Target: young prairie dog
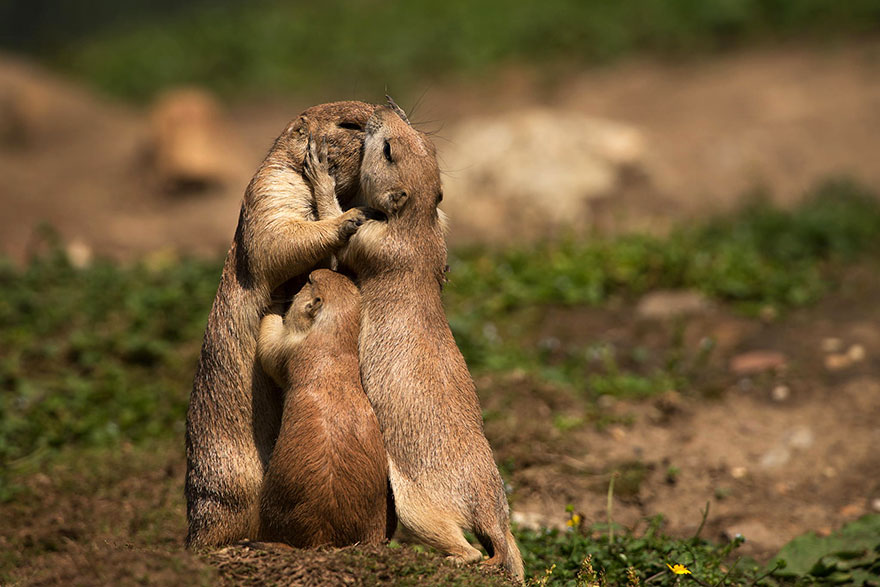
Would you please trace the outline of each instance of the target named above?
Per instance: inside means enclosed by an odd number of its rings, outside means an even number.
[[[295,297],[284,318],[277,314],[268,314],[262,320],[257,351],[259,362],[285,392],[280,433],[266,473],[260,499],[260,540],[285,543],[298,548],[381,543],[397,521],[388,519],[388,488],[386,456],[378,421],[361,386],[357,350],[360,314],[360,298],[357,287],[347,278],[326,268],[311,273],[308,282]]]
[[[206,548],[256,538],[259,527],[259,496],[281,422],[282,392],[256,363],[255,356],[260,321],[271,303],[273,290],[296,291],[314,267],[327,264],[332,254],[341,249],[367,216],[363,209],[349,208],[359,192],[359,172],[364,125],[376,106],[359,102],[342,102],[311,107],[291,123],[276,141],[245,191],[237,229],[224,266],[215,300],[210,312],[187,414],[186,431],[187,476],[185,489],[188,522],[187,547]],[[317,201],[303,175],[307,153],[312,167],[319,164],[333,172],[333,177],[322,176],[323,196]],[[309,151],[309,134],[323,136],[327,153],[323,161],[315,146]],[[317,207],[323,208],[319,221]]]
[[[399,520],[420,539],[463,563],[481,560],[481,553],[465,539],[462,529],[472,530],[491,556],[489,563],[502,565],[516,580],[523,580],[523,567],[519,550],[509,529],[509,510],[500,475],[484,432],[478,397],[464,360],[454,340],[444,312],[441,295],[447,256],[440,213],[436,207],[443,196],[434,148],[426,136],[410,126],[404,113],[392,101],[390,107],[378,107],[366,124],[360,183],[366,204],[388,215],[386,221],[368,220],[350,240],[340,260],[356,273],[362,301],[362,313],[359,349],[362,383],[380,424],[389,460],[389,475]]]

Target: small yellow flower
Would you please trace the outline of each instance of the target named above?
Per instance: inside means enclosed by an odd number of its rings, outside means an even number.
[[[581,521],[581,517],[577,514],[573,514],[570,519],[566,522],[566,526],[574,528],[579,526]]]
[[[692,574],[691,571],[681,564],[669,565],[667,562],[667,567],[675,574],[677,575]]]

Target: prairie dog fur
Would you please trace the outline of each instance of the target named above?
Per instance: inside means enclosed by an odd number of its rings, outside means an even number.
[[[245,191],[236,232],[221,275],[219,287],[208,320],[187,414],[186,431],[187,475],[185,489],[188,522],[187,547],[206,548],[257,537],[259,525],[259,493],[281,423],[282,392],[256,363],[255,356],[260,320],[270,305],[272,292],[291,279],[302,281],[309,271],[343,246],[367,216],[362,209],[350,209],[343,213],[337,203],[331,214],[318,220],[313,192],[302,176],[310,132],[323,135],[326,141],[330,168],[336,178],[325,179],[346,207],[359,191],[358,177],[362,147],[363,126],[376,107],[362,102],[342,102],[311,107],[289,125],[274,144]]]
[[[326,268],[311,272],[308,282],[295,297],[285,317],[270,313],[262,319],[257,351],[258,358],[264,369],[285,391],[284,404],[280,433],[266,471],[260,498],[260,540],[282,542],[300,548],[381,543],[386,535],[388,507],[387,461],[379,424],[361,385],[357,350],[360,314],[360,296],[356,286],[347,278]]]
[[[445,279],[446,251],[441,217],[436,207],[443,196],[435,151],[427,137],[410,126],[404,113],[392,101],[390,107],[378,107],[366,124],[360,180],[364,203],[386,214],[387,221],[368,220],[351,239],[340,260],[356,273],[363,303],[359,348],[362,383],[381,426],[389,461],[389,476],[399,519],[418,538],[462,562],[480,561],[482,554],[465,540],[462,529],[471,529],[491,555],[490,563],[503,565],[516,580],[523,580],[523,568],[520,554],[509,528],[509,509],[500,476],[484,431],[476,389],[449,327],[442,304],[441,287]]]

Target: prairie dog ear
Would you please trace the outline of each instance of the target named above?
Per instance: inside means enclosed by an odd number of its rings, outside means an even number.
[[[313,318],[317,315],[323,305],[323,301],[321,297],[317,296],[306,302],[305,309],[309,316]]]
[[[396,103],[390,96],[386,94],[386,99],[388,104],[397,115],[406,123],[411,126],[407,116],[404,110],[399,106]]]

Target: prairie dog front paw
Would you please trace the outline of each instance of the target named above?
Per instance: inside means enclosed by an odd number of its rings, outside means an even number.
[[[307,148],[303,163],[303,177],[307,183],[311,185],[319,219],[325,219],[337,216],[342,212],[336,199],[335,191],[336,183],[335,179],[329,172],[329,166],[328,145],[326,137],[322,137],[320,142],[310,133]]]
[[[353,208],[343,213],[339,218],[340,222],[339,233],[340,242],[345,243],[352,236],[369,217],[366,209],[360,208]]]

